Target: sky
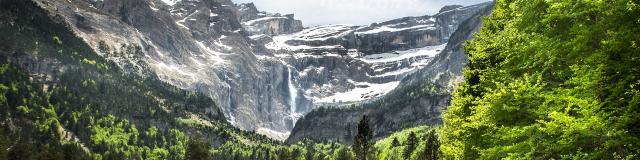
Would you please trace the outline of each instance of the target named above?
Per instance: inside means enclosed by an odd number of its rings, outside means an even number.
[[[290,14],[291,13],[295,14],[296,19],[302,20],[305,27],[328,24],[347,24],[366,25],[375,22],[379,22],[409,16],[414,16],[429,15],[437,13],[441,7],[452,4],[469,5],[485,2],[491,0],[231,0],[237,3],[242,3],[253,2],[259,10],[274,13]]]

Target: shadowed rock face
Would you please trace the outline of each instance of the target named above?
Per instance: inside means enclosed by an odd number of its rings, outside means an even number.
[[[479,29],[481,22],[481,17],[490,14],[493,4],[486,3],[467,19],[460,23],[456,30],[448,39],[447,47],[423,68],[407,76],[402,80],[397,88],[378,100],[349,107],[327,108],[316,109],[299,120],[286,143],[294,143],[306,138],[335,141],[349,144],[356,133],[356,125],[362,115],[369,115],[375,138],[381,138],[401,129],[420,125],[441,123],[440,114],[450,103],[451,93],[456,83],[462,79],[462,69],[468,59],[462,47],[465,41],[472,38],[471,35]],[[445,14],[456,11],[449,9]]]
[[[244,130],[256,130],[263,128],[280,132],[286,132],[293,128],[294,118],[288,118],[291,113],[290,97],[301,97],[294,106],[304,108],[295,111],[302,113],[307,112],[310,105],[302,96],[292,96],[288,79],[297,77],[295,70],[289,77],[287,61],[264,59],[258,59],[256,55],[273,55],[268,50],[248,37],[249,33],[245,28],[242,20],[252,20],[247,18],[240,19],[238,14],[241,7],[228,0],[180,0],[169,4],[159,0],[106,0],[102,1],[82,0],[69,1],[63,0],[34,0],[51,13],[59,15],[74,31],[97,51],[100,41],[111,49],[118,50],[122,44],[140,46],[144,53],[140,62],[131,63],[131,59],[112,56],[107,53],[100,53],[105,57],[114,61],[127,72],[145,75],[144,70],[135,68],[145,67],[159,76],[162,80],[181,88],[202,92],[210,96],[222,110],[226,118],[233,124]],[[269,26],[283,30],[274,29],[273,35],[302,29],[301,24],[297,23],[285,23]],[[295,87],[298,81],[291,81]],[[260,14],[253,17],[259,18]]]
[[[357,97],[350,97],[344,103],[350,103],[378,98],[400,85],[400,80],[424,66],[438,53],[461,22],[470,17],[482,7],[453,7],[434,16],[410,17],[364,26],[324,26],[304,29],[301,21],[295,20],[293,15],[284,15],[261,12],[252,4],[235,4],[229,0],[40,0],[33,0],[46,10],[64,20],[74,32],[103,56],[115,62],[126,72],[143,75],[148,71],[155,73],[164,81],[181,88],[204,93],[213,99],[231,123],[244,130],[254,130],[275,138],[285,139],[298,118],[312,110],[316,104],[339,104],[341,95],[353,92]],[[122,45],[140,46],[144,55],[136,59],[129,57],[117,57],[100,51],[97,44],[104,44],[113,50],[120,50]],[[283,44],[293,48],[282,49],[274,46]],[[424,55],[410,56],[422,51]]]
[[[264,44],[268,50],[272,50],[277,57],[286,57],[293,60],[291,64],[300,71],[299,77],[301,89],[304,91],[304,95],[316,105],[337,105],[357,103],[379,98],[395,88],[404,77],[424,67],[437,54],[443,50],[450,37],[463,21],[476,14],[490,4],[482,4],[464,7],[460,6],[448,7],[440,13],[431,16],[407,17],[364,26],[342,25],[327,25],[308,28],[296,33],[271,36],[251,36],[257,41]]]
[[[237,16],[239,20],[248,33],[255,36],[264,35],[270,36],[282,34],[287,34],[301,31],[303,28],[302,21],[294,19],[294,15],[292,14],[282,15],[277,13],[273,14],[265,12],[260,12],[253,3],[248,3],[246,4],[242,4],[238,6]]]

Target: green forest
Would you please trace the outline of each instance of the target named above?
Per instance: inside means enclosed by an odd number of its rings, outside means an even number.
[[[498,0],[491,16],[485,18],[481,29],[465,47],[470,59],[464,73],[465,80],[456,90],[452,104],[443,116],[444,124],[439,131],[442,145],[440,149],[446,159],[638,159],[640,152],[640,70],[637,66],[640,62],[640,10],[638,1],[622,0],[601,1],[597,0],[577,0],[557,1],[535,0]]]
[[[455,90],[451,105],[443,114],[443,124],[436,126],[423,126],[405,129],[382,139],[374,139],[367,115],[363,115],[358,125],[353,144],[342,144],[338,142],[305,140],[290,145],[249,131],[243,131],[229,124],[211,99],[200,93],[183,90],[162,81],[145,66],[134,69],[144,72],[143,76],[123,71],[113,62],[100,56],[62,23],[49,17],[46,12],[29,1],[0,1],[0,117],[0,159],[18,160],[41,159],[65,160],[88,159],[135,159],[306,160],[379,160],[492,159],[640,159],[640,37],[640,0],[497,0],[491,15],[483,18],[483,26],[465,46],[469,60],[464,71],[464,79]],[[109,46],[100,44],[100,53],[141,58],[144,54],[139,47],[131,45]],[[432,90],[433,86],[423,85],[424,90]],[[18,15],[26,18],[15,19]],[[5,23],[10,19],[15,23]]]

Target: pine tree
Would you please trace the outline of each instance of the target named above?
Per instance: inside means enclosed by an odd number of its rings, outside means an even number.
[[[407,138],[408,139],[404,142],[406,143],[405,148],[403,155],[406,158],[404,159],[409,159],[414,150],[415,150],[416,146],[418,140],[416,135],[415,132],[412,131]]]
[[[358,160],[366,160],[371,150],[372,146],[371,139],[372,141],[373,134],[371,128],[370,130],[369,122],[369,118],[365,115],[363,115],[357,127],[358,127],[357,135],[355,136],[354,143],[352,147],[353,152],[355,153]]]
[[[439,149],[440,145],[437,136],[434,131],[430,131],[427,135],[426,140],[426,145],[424,148],[423,155],[424,153],[425,160],[437,160],[439,156]]]
[[[394,137],[391,144],[391,148],[393,148],[399,146],[400,146],[400,142],[398,141],[397,137]]]

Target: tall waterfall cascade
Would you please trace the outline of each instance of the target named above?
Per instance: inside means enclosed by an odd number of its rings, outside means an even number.
[[[298,94],[298,90],[294,83],[294,80],[292,72],[293,68],[294,67],[288,67],[288,82],[289,96],[290,94],[289,101],[289,106],[290,112],[289,117],[292,121],[292,124],[295,124],[298,119],[302,117],[302,113],[298,113],[297,106],[297,101],[296,101]]]

